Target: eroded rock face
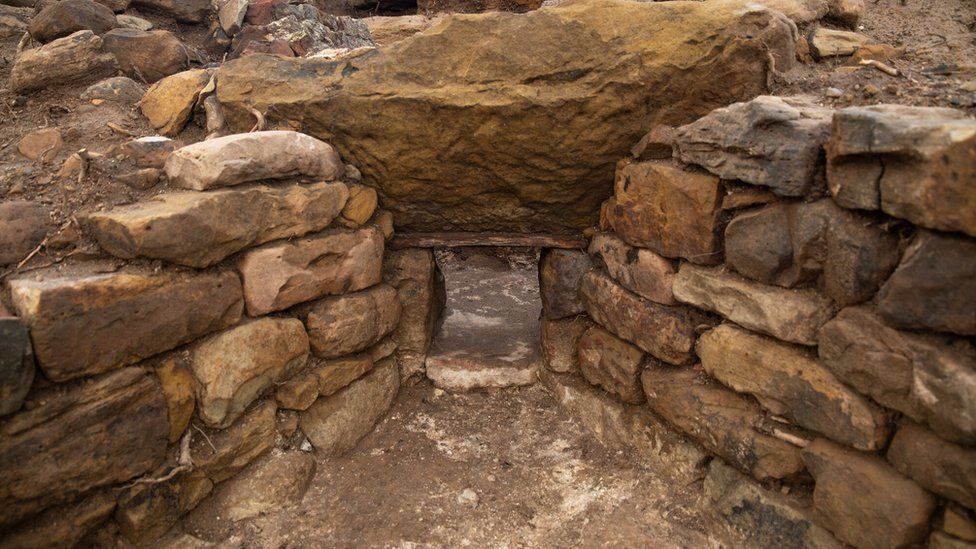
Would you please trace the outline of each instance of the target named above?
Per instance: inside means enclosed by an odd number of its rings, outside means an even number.
[[[101,35],[117,26],[115,15],[111,9],[91,0],[64,0],[47,6],[36,15],[31,22],[30,29],[31,36],[39,42],[44,43],[67,36],[77,31],[89,30],[97,35]]]
[[[384,255],[383,279],[397,289],[397,295],[402,305],[401,319],[392,335],[392,339],[397,345],[396,354],[403,378],[423,372],[425,359],[434,334],[437,319],[443,308],[446,300],[443,276],[438,268],[432,251],[425,249],[405,249],[403,250],[387,250]]]
[[[794,59],[794,26],[783,16],[752,3],[736,1],[697,5],[623,2],[582,3],[520,15],[497,13],[447,18],[430,31],[362,55],[336,62],[254,55],[228,63],[220,69],[218,95],[233,125],[245,130],[246,105],[302,122],[310,133],[328,141],[362,170],[366,182],[378,186],[383,207],[394,211],[402,228],[412,230],[467,230],[572,231],[591,225],[601,201],[608,197],[614,162],[655,122],[684,123],[719,106],[763,93],[770,58],[783,71]]]
[[[647,249],[631,247],[611,233],[599,233],[592,238],[588,251],[597,266],[605,269],[615,281],[626,289],[654,302],[666,305],[675,305],[672,291],[673,278],[677,270],[673,262]]]
[[[203,69],[194,69],[177,73],[164,78],[152,85],[146,92],[139,104],[142,113],[149,120],[150,124],[164,135],[174,136],[180,132],[190,119],[201,92],[210,81],[211,77],[210,71]]]
[[[197,345],[192,352],[190,366],[199,383],[197,390],[198,414],[209,427],[224,428],[234,422],[261,393],[278,382],[289,378],[304,367],[309,354],[309,339],[300,320],[287,318],[261,318],[235,327],[220,333]]]
[[[381,281],[384,240],[379,230],[373,226],[355,231],[343,230],[329,230],[300,240],[275,242],[246,252],[238,267],[243,279],[244,293],[248,314],[258,316],[327,295],[345,293],[364,289]]]
[[[103,36],[104,50],[113,54],[118,61],[120,69],[128,75],[151,83],[182,70],[189,59],[187,50],[177,37],[168,31],[162,30],[148,31],[124,28],[111,30]]]
[[[109,517],[116,506],[116,499],[112,490],[99,490],[77,502],[50,508],[23,523],[5,531],[3,541],[6,546],[19,548],[51,546],[60,547],[75,547],[86,535]]]
[[[695,370],[688,368],[652,367],[644,370],[641,379],[649,406],[668,422],[698,441],[708,450],[759,480],[791,478],[803,472],[804,465],[798,448],[779,439],[761,433],[753,427],[762,423],[760,406],[746,398],[715,383],[699,383]]]
[[[578,343],[578,348],[580,371],[589,382],[602,388],[608,392],[617,395],[625,402],[638,405],[644,401],[644,394],[639,380],[644,354],[640,349],[622,340],[600,327],[594,326],[584,333]]]
[[[900,265],[884,285],[878,295],[878,311],[887,322],[896,327],[912,330],[925,329],[948,332],[970,336],[976,335],[976,308],[972,307],[976,289],[976,241],[962,236],[926,231],[922,231],[907,249]]]
[[[334,395],[321,398],[301,415],[300,424],[301,428],[318,452],[326,456],[340,455],[352,449],[373,427],[390,407],[399,390],[400,378],[396,365],[392,360],[387,359],[378,364],[366,375]]]
[[[821,328],[819,336],[819,353],[823,363],[841,380],[884,406],[897,410],[917,421],[927,424],[944,438],[967,444],[976,443],[976,347],[966,340],[900,331],[889,326],[873,311],[866,307],[846,308]]]
[[[114,255],[124,258],[144,257],[162,259],[175,263],[200,268],[212,265],[242,249],[274,240],[299,236],[326,228],[339,213],[346,201],[348,191],[343,183],[317,183],[312,185],[258,186],[209,192],[177,192],[158,195],[145,202],[115,208],[107,212],[91,214],[88,218],[89,226],[102,248]]]
[[[378,342],[395,328],[400,318],[402,308],[395,289],[384,284],[368,290],[324,299],[310,305],[305,320],[313,353],[320,358],[335,358],[360,351]]]
[[[558,319],[586,312],[578,296],[581,277],[592,267],[590,260],[585,252],[574,250],[550,249],[542,255],[539,270],[540,294],[546,316],[551,319]]]
[[[589,314],[595,321],[619,337],[634,344],[659,359],[672,364],[687,364],[693,359],[693,348],[697,335],[694,329],[704,321],[703,317],[688,308],[663,306],[644,299],[623,289],[605,274],[598,271],[591,271],[584,276],[581,284],[580,295]]]
[[[895,435],[887,454],[887,459],[901,472],[933,492],[971,508],[976,508],[976,450],[945,441],[930,431],[912,422],[904,422]]]
[[[769,187],[777,194],[783,196],[803,196],[810,190],[821,169],[821,148],[829,136],[832,110],[817,106],[811,99],[768,96],[762,96],[748,102],[735,104],[719,109],[692,123],[678,128],[674,134],[675,156],[684,162],[699,165],[724,179],[737,180]]]
[[[53,86],[62,86],[68,83],[80,84],[110,75],[115,71],[117,64],[113,55],[102,51],[102,39],[89,30],[81,30],[37,48],[22,51],[16,56],[13,67],[10,72],[10,88],[18,93],[22,93]]]
[[[195,466],[214,483],[219,483],[235,475],[255,459],[273,447],[276,435],[276,407],[272,400],[263,400],[242,416],[239,420],[226,429],[208,433],[208,439],[201,437],[194,438],[191,448],[191,457]]]
[[[550,320],[545,318],[541,319],[541,347],[546,366],[551,370],[558,373],[578,372],[580,367],[579,363],[578,344],[581,337],[594,324],[584,314],[576,317],[556,320]]]
[[[843,207],[866,209],[880,209],[893,216],[903,218],[923,227],[945,231],[959,231],[976,237],[976,120],[969,119],[964,112],[951,109],[884,105],[853,107],[838,111],[834,117],[832,136],[827,148],[828,162],[828,183],[835,200]]]
[[[804,349],[754,334],[730,324],[724,324],[702,335],[696,348],[705,371],[737,392],[753,394],[772,414],[783,416],[802,427],[822,433],[835,440],[862,450],[882,449],[887,440],[888,430],[887,421],[882,409],[846,386]]]
[[[165,457],[168,430],[166,402],[157,383],[143,369],[132,367],[109,373],[88,383],[52,388],[52,392],[39,397],[34,407],[5,421],[0,426],[0,499],[4,509],[0,523],[9,524],[48,507],[69,502],[92,489],[127,481],[158,466]]]
[[[680,258],[699,264],[714,264],[721,261],[720,217],[723,188],[718,177],[699,171],[689,171],[669,162],[652,161],[622,165],[617,172],[613,197],[608,202],[606,211],[609,224],[620,237],[630,245],[650,249],[665,257]]]
[[[234,273],[225,271],[190,275],[119,273],[42,280],[22,279],[11,281],[11,296],[20,316],[30,327],[35,353],[40,367],[48,378],[58,382],[103,372],[127,365],[237,323],[241,317],[243,306],[240,281]]]
[[[816,482],[814,493],[814,515],[818,523],[831,530],[840,541],[859,547],[894,547],[910,545],[924,540],[929,528],[929,520],[936,507],[936,500],[913,481],[904,477],[876,456],[857,452],[837,445],[824,439],[817,439],[804,450],[803,458]]]

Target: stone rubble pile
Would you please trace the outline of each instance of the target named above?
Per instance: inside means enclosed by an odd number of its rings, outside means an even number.
[[[976,539],[976,345],[976,121],[952,110],[885,105],[829,110],[805,97],[762,97],[716,110],[684,127],[655,127],[618,167],[614,194],[605,204],[588,252],[548,251],[540,265],[545,313],[541,338],[548,368],[541,380],[605,442],[633,448],[644,458],[670,469],[695,468],[710,454],[704,493],[705,507],[727,526],[730,538],[756,546],[841,547],[901,547],[928,542],[930,547],[969,547]]]
[[[107,254],[133,262],[129,267],[100,273],[83,265],[13,277],[8,284],[16,317],[0,309],[0,545],[75,545],[106,519],[130,544],[149,545],[212,493],[225,503],[245,485],[273,491],[267,497],[237,501],[231,511],[244,517],[301,497],[315,461],[297,454],[306,437],[321,456],[349,451],[390,407],[401,383],[393,338],[401,317],[400,289],[415,279],[422,258],[400,253],[389,268],[400,272],[384,283],[385,232],[376,224],[376,201],[346,176],[347,170],[331,145],[290,130],[231,135],[175,149],[167,139],[136,139],[124,146],[137,164],[156,166],[176,190],[90,215],[81,222]],[[394,336],[415,353],[427,319],[413,317]],[[293,490],[261,485],[277,478],[278,467],[303,471]],[[25,206],[5,203],[0,213],[16,220]],[[287,458],[259,460],[274,447],[284,448]]]

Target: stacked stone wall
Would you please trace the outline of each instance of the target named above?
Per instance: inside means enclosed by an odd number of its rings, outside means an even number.
[[[401,291],[417,261],[394,255],[401,274],[384,282],[384,248],[393,231],[388,215],[377,210],[376,192],[358,184],[357,169],[345,166],[330,145],[293,131],[272,131],[228,136],[178,148],[164,138],[140,139],[126,145],[130,160],[166,173],[172,190],[147,200],[91,214],[80,223],[105,252],[100,256],[12,276],[3,296],[16,316],[0,308],[0,517],[0,546],[72,546],[109,528],[134,545],[149,545],[206,498],[230,501],[248,483],[274,474],[265,455],[277,448],[276,462],[295,469],[294,478],[311,478],[316,463],[309,451],[331,456],[350,450],[388,410],[401,384],[395,356],[400,333]],[[236,517],[280,506],[287,490],[271,487],[268,493],[247,499],[249,507],[224,506]]]
[[[618,166],[614,194],[602,207],[600,228],[586,252],[549,251],[542,262],[545,315],[541,339],[548,367],[542,379],[560,401],[608,443],[631,447],[641,459],[689,473],[705,467],[703,505],[726,525],[735,544],[786,547],[892,547],[928,543],[930,547],[962,547],[972,543],[976,501],[976,209],[976,121],[952,110],[882,105],[831,110],[805,98],[763,97],[717,110],[684,127],[655,127]]]

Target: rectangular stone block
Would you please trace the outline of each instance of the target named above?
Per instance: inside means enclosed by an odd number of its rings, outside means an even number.
[[[362,290],[381,281],[384,238],[380,230],[373,226],[357,230],[330,230],[298,240],[273,242],[246,252],[238,265],[243,281],[244,295],[249,316],[259,316],[328,295],[334,295]]]
[[[618,166],[613,197],[607,210],[610,225],[619,236],[630,245],[650,249],[664,257],[681,258],[697,263],[711,265],[721,261],[720,219],[723,188],[718,177],[698,171],[687,171],[670,162],[639,162]]]
[[[665,305],[676,305],[672,291],[673,279],[677,270],[675,262],[665,258],[648,249],[635,248],[628,245],[611,233],[600,232],[592,238],[588,251],[597,267],[603,268],[619,284],[626,289],[651,301]]]
[[[736,392],[752,394],[771,413],[785,417],[797,425],[823,434],[843,444],[864,450],[878,450],[883,448],[887,441],[889,430],[885,413],[881,408],[842,383],[806,349],[755,334],[731,324],[724,324],[702,335],[696,348],[705,371]]]
[[[827,146],[829,189],[838,203],[847,208],[878,209],[924,227],[944,231],[958,231],[976,237],[976,120],[969,118],[965,112],[952,109],[890,105],[844,108],[834,114],[832,137]]]
[[[363,353],[331,360],[317,361],[311,370],[312,375],[316,376],[318,387],[318,394],[322,396],[332,395],[362,376],[373,368],[376,361],[367,353]]]
[[[932,432],[910,421],[904,421],[892,441],[887,453],[887,460],[901,473],[911,478],[930,491],[961,504],[971,509],[976,509],[976,450],[972,447],[964,447],[944,440]]]
[[[732,465],[759,480],[795,478],[805,470],[799,448],[780,439],[762,433],[755,428],[763,425],[762,412],[756,403],[714,382],[704,381],[693,368],[650,367],[644,370],[641,379],[648,403],[651,409],[677,428],[696,440],[710,452],[719,456]]]
[[[206,438],[202,436],[192,438],[191,458],[197,470],[208,477],[214,483],[219,483],[235,475],[255,459],[269,450],[274,446],[276,435],[276,406],[272,400],[263,400],[249,410],[244,415],[228,428],[218,431],[209,431]]]
[[[438,268],[432,250],[414,248],[399,250],[388,250],[385,254],[383,266],[383,279],[395,287],[403,309],[400,321],[392,336],[397,345],[396,357],[404,378],[423,372],[425,359],[433,337],[437,320],[444,307],[446,299],[443,275]]]
[[[209,192],[177,192],[158,195],[144,202],[118,207],[106,212],[92,214],[87,217],[89,227],[101,247],[113,255],[127,259],[138,257],[161,259],[177,264],[200,268],[210,266],[245,248],[279,239],[295,237],[326,228],[340,213],[348,197],[348,190],[343,183],[317,183],[312,185],[258,186]]]
[[[813,290],[786,289],[757,283],[717,268],[707,268],[685,263],[680,268],[673,287],[676,299],[680,302],[717,313],[741,326],[770,335],[782,340],[807,345],[817,345],[817,330],[835,314],[831,300]]]
[[[58,382],[107,371],[136,362],[237,323],[241,317],[243,306],[241,282],[235,273],[224,271],[198,274],[145,274],[129,272],[73,277],[49,277],[42,280],[22,279],[10,281],[12,301],[22,319],[29,325],[37,360],[46,377]]]
[[[541,348],[546,365],[551,371],[559,373],[574,373],[579,371],[579,365],[578,342],[584,332],[595,324],[584,314],[576,317],[556,320],[550,320],[544,317],[541,321]]]
[[[400,318],[402,308],[396,290],[391,286],[382,284],[367,290],[323,299],[303,307],[303,315],[313,354],[320,358],[334,358],[361,351],[378,342],[395,328]]]
[[[639,377],[645,355],[640,349],[616,337],[605,329],[595,326],[586,331],[579,340],[578,349],[580,369],[585,379],[591,383],[618,397],[625,402],[635,404],[644,403],[644,396]]]
[[[976,348],[966,339],[900,331],[890,327],[868,306],[843,309],[834,319],[824,325],[819,334],[819,354],[822,361],[840,380],[885,406],[898,411],[919,422],[925,423],[944,438],[969,445],[976,444]]]
[[[875,455],[862,453],[839,446],[824,439],[817,439],[804,450],[803,458],[816,482],[814,492],[814,516],[817,522],[833,532],[840,541],[858,547],[873,548],[902,547],[923,541],[929,530],[929,520],[936,508],[936,500],[913,481],[904,477]]]
[[[577,250],[550,249],[543,251],[540,262],[539,273],[540,291],[545,317],[554,320],[584,313],[586,312],[579,297],[579,288],[582,277],[592,266],[589,258],[585,252]]]
[[[31,397],[35,404],[27,410],[10,418],[0,426],[0,505],[4,510],[0,518],[0,525],[11,524],[51,506],[67,503],[94,489],[127,481],[159,466],[165,457],[169,430],[166,401],[157,382],[142,369],[133,367],[119,370],[83,383],[50,387],[48,392]]]
[[[693,360],[693,347],[697,337],[696,328],[707,321],[704,316],[689,309],[680,307],[670,307],[651,302],[629,292],[618,285],[605,274],[594,270],[585,275],[581,284],[581,295],[584,304],[591,317],[602,326],[617,336],[636,345],[643,350],[659,359],[672,364],[686,364]]]

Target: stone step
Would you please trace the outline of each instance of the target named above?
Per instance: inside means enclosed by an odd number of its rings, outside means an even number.
[[[501,388],[535,383],[542,358],[539,343],[541,303],[538,282],[538,257],[534,251],[462,248],[458,250],[437,252],[438,262],[445,275],[447,303],[442,323],[436,334],[426,361],[427,376],[440,388],[451,391],[466,391],[479,388]]]

